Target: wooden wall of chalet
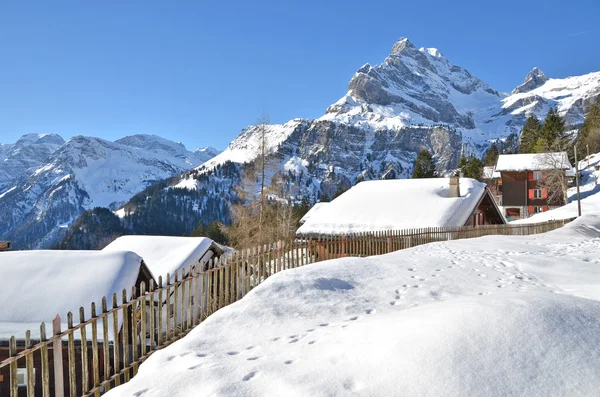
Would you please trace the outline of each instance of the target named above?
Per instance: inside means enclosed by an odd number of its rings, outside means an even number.
[[[502,172],[502,206],[527,206],[527,172]]]

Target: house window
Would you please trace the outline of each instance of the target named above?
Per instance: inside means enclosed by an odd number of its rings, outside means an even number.
[[[535,199],[541,199],[542,197],[542,190],[540,189],[534,189],[533,195]]]
[[[18,387],[26,387],[27,385],[27,369],[25,368],[18,368],[17,371],[17,379]],[[35,383],[35,368],[33,369],[34,379],[34,385]]]
[[[538,206],[535,206],[534,209],[534,211],[533,211],[535,214],[543,212],[543,211],[542,207]]]
[[[537,180],[542,180],[542,172],[540,171],[533,171],[533,180],[539,181]]]

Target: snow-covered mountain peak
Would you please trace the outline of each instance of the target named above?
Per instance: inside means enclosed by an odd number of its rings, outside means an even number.
[[[63,138],[55,134],[27,134],[19,138],[15,144],[0,144],[0,195],[6,188],[10,188],[19,177],[30,170],[37,168],[49,156],[61,147],[64,143]]]
[[[419,50],[426,52],[433,57],[439,58],[443,58],[444,57],[442,53],[436,48],[422,48]]]
[[[201,147],[195,150],[194,152],[201,155],[204,155],[211,158],[216,156],[223,152],[213,147],[208,146],[206,147]]]
[[[398,54],[409,53],[417,50],[415,46],[410,42],[408,38],[404,37],[398,40],[393,46],[391,52],[391,54],[398,55]]]
[[[335,121],[358,126],[369,126],[374,129],[385,128],[395,130],[413,126],[427,126],[446,125],[476,137],[481,141],[489,139],[487,132],[484,137],[477,129],[480,120],[490,114],[481,115],[480,109],[498,108],[502,105],[498,92],[460,66],[454,65],[436,48],[424,48],[418,49],[405,37],[394,44],[391,52],[380,65],[373,66],[366,64],[357,71],[350,81],[347,94],[328,108],[326,114],[321,120]]]
[[[546,83],[548,79],[544,73],[538,68],[534,67],[527,75],[524,81],[524,83],[517,87],[512,91],[512,94],[524,93],[535,89],[541,86]]]

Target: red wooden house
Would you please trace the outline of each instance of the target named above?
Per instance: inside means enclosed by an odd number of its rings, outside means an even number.
[[[509,220],[526,218],[536,213],[543,212],[566,204],[562,194],[552,194],[550,184],[546,183],[550,173],[561,172],[565,178],[565,187],[567,179],[573,171],[566,152],[555,152],[553,153],[525,154],[514,154],[500,155],[496,164],[495,171],[500,173],[501,201],[505,217]],[[552,200],[548,199],[552,196]]]

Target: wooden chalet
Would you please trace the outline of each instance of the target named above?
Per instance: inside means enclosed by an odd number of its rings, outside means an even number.
[[[483,168],[482,176],[482,180],[487,186],[496,201],[497,205],[500,206],[502,205],[502,183],[501,174],[495,170],[495,166],[488,166]]]
[[[11,251],[11,243],[8,241],[0,241],[0,252],[7,251]]]
[[[90,306],[94,301],[99,315],[102,311],[102,298],[106,296],[112,308],[111,296],[116,293],[121,298],[123,289],[131,293],[133,287],[139,295],[141,282],[149,285],[152,275],[139,256],[131,252],[67,251],[17,251],[0,254],[0,278],[3,282],[3,292],[0,297],[0,363],[10,357],[10,337],[16,337],[16,354],[40,341],[40,324],[45,323],[46,338],[53,337],[53,321],[58,314],[62,323],[54,322],[63,332],[68,328],[67,313],[73,312],[75,324],[80,322],[80,307],[89,318],[91,314]],[[104,344],[113,343],[115,336],[111,332],[108,340],[100,339],[97,343],[98,350],[95,354],[89,328],[85,346],[81,341],[79,333],[74,333],[76,357],[81,357],[83,349],[87,351],[88,363],[86,371],[89,383],[93,384],[92,369],[97,367],[102,373],[105,368]],[[57,354],[51,345],[48,350],[50,369],[59,364],[54,362],[55,356],[62,356],[63,386],[69,396],[68,371],[68,353],[67,342],[63,339],[61,355]],[[33,359],[34,389],[36,395],[42,395],[42,363],[40,355],[36,354]],[[24,360],[19,360],[17,372],[19,396],[26,396],[28,379]],[[10,396],[9,367],[1,367],[0,372],[0,396]],[[81,395],[82,363],[79,359],[75,363],[75,375],[78,380],[77,395]],[[49,379],[50,391],[55,389],[55,375],[51,369]],[[116,337],[122,344],[124,332],[122,324],[118,324],[119,333]],[[135,328],[129,325],[127,333],[131,337]],[[25,337],[28,330],[32,332],[29,340]],[[114,357],[110,356],[109,363],[114,361]],[[94,356],[98,358],[97,362],[92,361]]]
[[[558,170],[565,173],[565,179],[575,175],[566,152],[555,152],[553,153],[525,154],[504,154],[499,156],[495,169],[500,175],[499,183],[501,187],[501,205],[503,213],[508,220],[513,220],[526,218],[536,213],[544,212],[550,209],[565,205],[563,195],[556,195],[553,202],[548,201],[551,194],[548,190],[548,186],[545,182],[551,172]]]
[[[344,193],[307,219],[297,231],[297,237],[318,239],[330,236],[350,236],[361,233],[386,232],[427,228],[443,228],[500,224],[506,223],[490,191],[485,184],[469,178],[450,177],[444,178],[382,180],[361,182]]]

